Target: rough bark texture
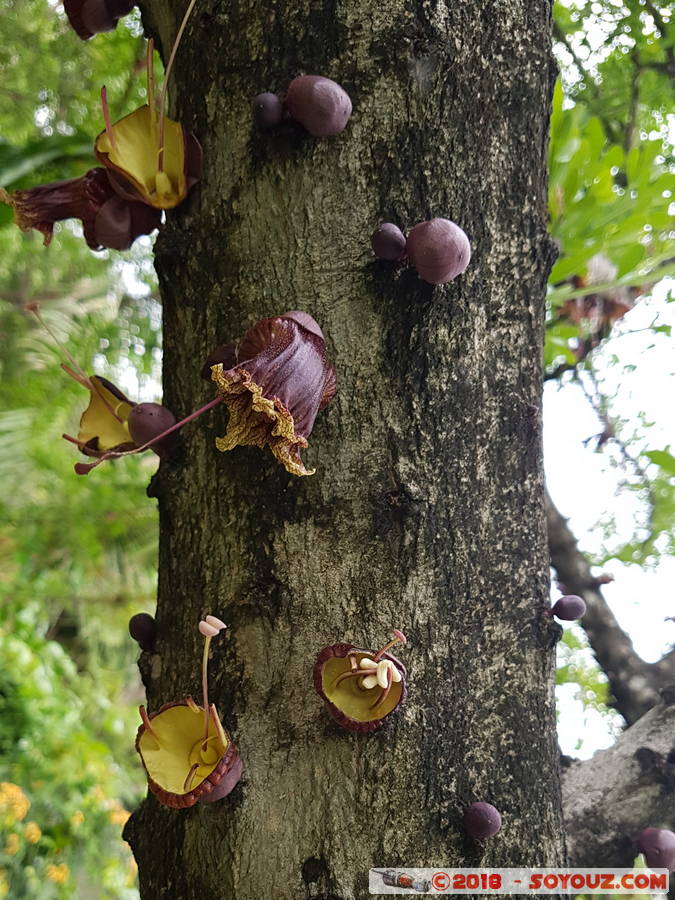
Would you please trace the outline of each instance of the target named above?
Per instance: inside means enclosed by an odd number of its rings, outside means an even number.
[[[564,770],[563,787],[565,816],[570,864],[581,867],[607,866],[630,867],[637,853],[633,841],[645,827],[662,827],[672,829],[675,822],[675,687],[663,690],[663,700],[620,736],[611,748],[597,753],[589,761],[574,761]]]
[[[546,0],[468,0],[462,4],[395,0],[255,3],[202,1],[188,26],[176,69],[176,113],[204,144],[205,170],[201,187],[170,221],[157,243],[157,264],[165,307],[165,402],[178,414],[194,409],[212,395],[197,373],[207,352],[265,316],[303,308],[322,324],[338,374],[338,396],[319,417],[304,459],[318,474],[304,479],[290,477],[268,454],[249,448],[218,454],[213,438],[225,431],[222,409],[185,430],[183,456],[160,470],[153,487],[162,511],[157,653],[142,660],[150,709],[198,690],[199,616],[211,611],[230,623],[229,638],[214,642],[211,665],[213,698],[241,750],[246,773],[231,797],[212,806],[172,812],[149,797],[126,830],[139,862],[142,897],[349,900],[366,895],[369,866],[561,864],[563,855],[552,686],[553,654],[546,610],[548,582],[539,419],[544,286],[552,255],[545,231],[547,126],[553,74],[549,45],[550,5]],[[385,730],[371,735],[350,735],[329,720],[312,686],[311,665],[320,647],[341,641],[376,648],[394,625],[406,630],[410,646],[398,654],[409,670],[409,701]],[[457,220],[469,235],[475,255],[467,273],[451,285],[433,289],[410,271],[373,261],[368,237],[381,219],[407,227],[436,214]],[[352,96],[355,112],[344,134],[320,142],[291,124],[269,134],[251,131],[249,102],[259,90],[281,91],[300,72],[333,76]],[[467,840],[460,825],[462,807],[476,799],[491,801],[503,812],[504,829],[482,849]],[[170,47],[181,11],[153,1],[145,6],[146,23],[164,48]]]
[[[671,651],[656,663],[647,663],[635,651],[630,637],[623,631],[603,596],[597,579],[592,573],[587,559],[579,549],[576,540],[565,519],[547,494],[546,509],[549,545],[552,565],[566,592],[582,596],[587,605],[587,611],[581,622],[598,663],[607,676],[616,708],[631,725],[659,701],[659,690],[669,684],[675,683],[675,650]]]

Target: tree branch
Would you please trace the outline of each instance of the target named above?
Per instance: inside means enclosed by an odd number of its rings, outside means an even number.
[[[634,723],[659,700],[659,687],[675,682],[675,650],[669,653],[656,663],[647,663],[637,654],[629,637],[619,625],[602,594],[598,580],[593,575],[587,560],[578,548],[576,540],[565,519],[546,494],[546,509],[549,546],[552,565],[566,591],[582,596],[587,605],[587,611],[581,623],[587,635],[596,659],[608,678],[616,708],[630,725]]]
[[[644,827],[672,827],[673,793],[675,786],[675,759],[673,755],[675,738],[675,687],[662,690],[663,700],[620,736],[611,748],[596,753],[589,761],[574,761],[563,769],[562,788],[569,864],[575,867],[591,867],[600,866],[631,867],[636,854],[632,841]]]

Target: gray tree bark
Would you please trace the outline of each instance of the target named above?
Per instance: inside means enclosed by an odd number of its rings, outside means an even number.
[[[675,811],[674,793],[675,789],[675,686],[662,691],[663,700],[620,736],[611,748],[596,753],[592,759],[585,761],[574,760],[564,769],[563,790],[570,864],[581,867],[594,867],[600,862],[605,866],[630,867],[637,853],[633,841],[645,827],[672,828]]]
[[[198,375],[203,358],[215,345],[236,338],[259,318],[301,308],[320,321],[338,372],[338,396],[319,417],[304,458],[317,475],[294,479],[266,453],[250,448],[219,454],[213,440],[225,430],[223,409],[185,429],[181,459],[162,466],[152,486],[161,514],[157,652],[141,659],[150,710],[199,690],[197,620],[210,611],[230,624],[229,639],[214,642],[211,666],[212,697],[244,758],[244,778],[228,799],[176,812],[148,797],[125,831],[139,862],[143,898],[349,900],[366,895],[369,866],[562,864],[563,846],[553,699],[554,650],[547,616],[548,570],[539,418],[544,290],[552,254],[545,227],[548,112],[554,74],[550,50],[550,5],[546,0],[407,3],[402,0],[252,3],[203,1],[196,9],[178,56],[174,89],[176,114],[204,143],[203,182],[157,240],[156,257],[165,311],[165,402],[177,413],[188,412],[213,396]],[[394,625],[406,631],[410,645],[399,654],[409,670],[409,700],[392,723],[373,735],[350,735],[330,721],[312,687],[311,666],[320,647],[342,641],[377,648]],[[436,215],[455,219],[468,232],[475,254],[466,274],[448,286],[432,288],[410,271],[373,261],[368,237],[379,221],[392,220],[404,228]],[[355,112],[344,134],[317,141],[292,125],[262,135],[251,130],[249,99],[260,90],[281,91],[299,72],[332,76],[350,92]],[[481,848],[467,839],[461,827],[461,809],[472,800],[489,800],[503,812],[501,834]],[[143,6],[146,23],[166,52],[183,10],[151,0]]]

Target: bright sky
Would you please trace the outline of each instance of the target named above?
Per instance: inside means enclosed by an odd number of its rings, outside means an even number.
[[[599,553],[603,545],[603,533],[598,524],[609,512],[615,515],[621,540],[630,538],[634,522],[644,512],[633,492],[619,486],[625,472],[614,464],[618,454],[608,445],[601,452],[594,452],[594,444],[585,447],[583,441],[603,430],[580,389],[570,384],[561,388],[550,382],[546,387],[544,402],[544,439],[547,480],[554,502],[568,519],[583,551]],[[642,300],[615,328],[615,334],[597,355],[599,373],[609,394],[617,394],[611,410],[624,420],[637,421],[642,413],[653,426],[643,430],[645,449],[675,448],[675,423],[673,416],[675,389],[675,357],[672,337],[646,330],[658,314],[658,324],[675,325],[675,302],[667,302],[668,292],[675,290],[675,280],[658,284],[651,299]],[[649,661],[655,661],[675,643],[675,622],[663,622],[666,616],[675,615],[675,559],[667,556],[652,570],[612,560],[602,569],[616,578],[602,591],[622,627],[629,633],[639,654]],[[613,742],[612,723],[595,711],[584,712],[575,685],[565,685],[558,689],[559,735],[563,752],[584,758]],[[621,365],[611,364],[614,354],[620,357]],[[625,366],[636,366],[631,372]]]

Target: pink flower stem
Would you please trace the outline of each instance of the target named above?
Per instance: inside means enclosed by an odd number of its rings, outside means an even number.
[[[203,692],[204,724],[204,738],[202,746],[202,750],[206,749],[208,739],[210,710],[208,696],[208,657],[211,640],[211,636],[205,636],[204,650],[202,660],[202,688]]]
[[[159,144],[158,167],[159,171],[163,171],[164,145],[164,128],[166,97],[169,79],[179,45],[181,41],[187,23],[196,3],[196,0],[190,0],[190,1],[176,36],[165,71],[159,105],[160,120],[159,121]]]
[[[399,629],[393,629],[394,639],[389,642],[382,648],[378,651],[374,657],[374,661],[378,662],[387,651],[397,643],[406,644],[407,640],[404,634]]]
[[[101,98],[102,110],[106,133],[113,148],[115,147],[116,142],[109,110],[107,98],[107,91],[105,85],[101,89]]]

